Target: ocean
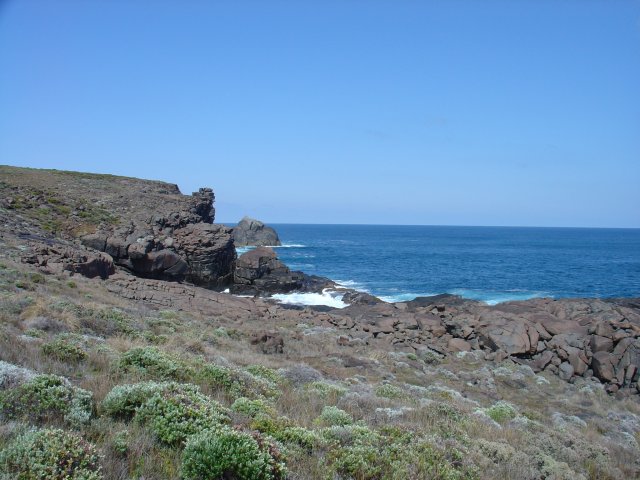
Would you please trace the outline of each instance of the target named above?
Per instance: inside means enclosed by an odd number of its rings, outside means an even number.
[[[421,296],[449,293],[491,304],[538,297],[640,297],[640,229],[416,226],[273,224],[284,245],[276,249],[279,258],[292,269],[327,277],[345,286],[368,292],[390,302],[406,301]],[[294,294],[276,296],[281,301],[289,303],[345,305],[329,291],[326,295]]]

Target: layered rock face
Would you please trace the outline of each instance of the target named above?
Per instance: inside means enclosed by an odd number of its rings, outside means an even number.
[[[236,246],[277,246],[281,245],[278,235],[274,229],[265,225],[263,222],[248,217],[244,217],[237,226],[233,228],[233,238]]]
[[[231,283],[236,255],[230,229],[224,226],[212,224],[214,217],[213,202],[214,196],[211,189],[203,188],[189,197],[184,197],[180,210],[166,211],[159,208],[145,219],[132,217],[127,226],[103,230],[84,236],[80,239],[84,245],[109,254],[117,265],[124,267],[141,276],[160,279],[179,280],[184,279],[198,285],[214,288],[223,286]]]

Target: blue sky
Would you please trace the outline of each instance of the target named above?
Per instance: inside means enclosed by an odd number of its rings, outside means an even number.
[[[171,181],[187,193],[207,185],[216,190],[217,221],[232,222],[247,214],[275,223],[348,223],[640,227],[640,2],[635,0],[383,1],[277,1],[5,0],[0,2],[0,164],[101,172]]]

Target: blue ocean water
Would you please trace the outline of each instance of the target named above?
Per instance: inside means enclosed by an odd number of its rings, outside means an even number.
[[[537,297],[640,297],[640,229],[533,228],[515,227],[385,226],[347,225],[312,225],[274,224],[285,247],[277,248],[278,257],[292,269],[328,277],[351,287],[367,291],[388,301],[409,300],[418,296],[451,293],[493,304],[504,301]]]

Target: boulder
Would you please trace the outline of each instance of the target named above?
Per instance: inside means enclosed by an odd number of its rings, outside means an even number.
[[[259,247],[240,256],[237,260],[234,275],[234,284],[231,288],[232,293],[247,294],[278,293],[291,291],[302,287],[304,274],[296,272],[291,272],[289,268],[278,259],[273,249],[266,247]]]
[[[527,327],[525,323],[521,321],[508,321],[502,322],[498,321],[495,325],[490,323],[481,330],[481,337],[486,345],[493,350],[501,350],[509,354],[522,354],[529,353],[531,346]]]
[[[591,350],[594,353],[603,351],[604,352],[613,351],[613,340],[610,338],[597,335],[592,335],[590,340],[590,344]]]
[[[606,352],[599,352],[593,354],[591,365],[595,376],[604,382],[611,382],[615,377],[614,367],[612,363],[610,354]]]
[[[573,376],[574,372],[574,368],[572,367],[570,363],[564,362],[559,366],[559,377],[563,380],[567,381]]]
[[[232,234],[234,242],[237,247],[248,246],[277,246],[282,245],[276,232],[273,228],[267,226],[261,221],[245,216],[233,230]]]
[[[460,338],[454,338],[448,341],[447,347],[449,351],[454,352],[471,351],[471,347],[470,343]]]

